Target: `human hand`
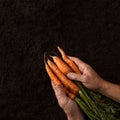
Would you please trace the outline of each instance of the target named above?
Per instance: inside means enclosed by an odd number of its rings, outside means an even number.
[[[67,77],[73,80],[77,80],[81,82],[82,82],[83,85],[88,88],[94,90],[100,91],[100,90],[102,86],[102,83],[105,81],[91,68],[93,67],[91,67],[87,64],[83,62],[83,61],[78,58],[74,57],[68,57],[73,61],[74,61],[76,65],[77,65],[80,70],[82,74],[80,74],[72,73],[72,72],[67,74]]]
[[[60,107],[63,109],[67,116],[68,120],[84,120],[84,117],[82,112],[77,105],[75,101],[66,96],[66,95],[62,87],[63,86],[54,85],[56,84],[52,83],[52,86],[55,93],[55,95],[58,101]]]

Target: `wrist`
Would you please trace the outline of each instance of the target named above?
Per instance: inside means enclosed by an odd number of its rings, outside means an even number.
[[[108,88],[108,82],[102,79],[101,80],[99,86],[100,84],[100,86],[98,90],[99,93],[104,93]]]
[[[72,112],[66,112],[67,118],[67,120],[84,120],[84,117],[82,112],[80,111],[76,111],[74,112],[70,113]]]
[[[67,120],[85,120],[80,118],[81,117],[73,116],[67,116]]]

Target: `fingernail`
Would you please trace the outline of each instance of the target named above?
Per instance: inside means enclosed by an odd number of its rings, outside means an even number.
[[[68,73],[67,76],[68,77],[70,78],[71,77],[71,73]]]

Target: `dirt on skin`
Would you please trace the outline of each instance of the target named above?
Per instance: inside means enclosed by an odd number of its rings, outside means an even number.
[[[115,83],[120,85],[120,53],[119,55],[120,47],[120,13],[119,15],[120,7],[119,0],[113,1],[108,0],[102,1],[88,0],[90,1],[76,0],[77,1],[71,0],[51,0],[26,0],[28,1],[20,0],[1,0],[0,3],[0,120],[14,120],[12,119],[21,120],[25,120],[29,119],[36,120],[66,120],[66,116],[60,107],[59,107],[53,91],[51,85],[50,79],[46,73],[44,67],[43,56],[44,52],[53,53],[57,53],[56,46],[59,45],[65,50],[68,55],[75,56],[80,58],[84,61],[89,64],[94,68],[97,73],[107,80]]]

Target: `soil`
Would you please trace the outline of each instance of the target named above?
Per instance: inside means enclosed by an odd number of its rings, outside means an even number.
[[[51,86],[50,80],[46,73],[44,68],[43,57],[44,52],[53,53],[57,53],[56,46],[59,45],[65,50],[68,55],[75,56],[80,58],[84,61],[89,64],[94,68],[97,73],[107,80],[115,83],[120,85],[120,53],[119,55],[120,47],[120,7],[119,0],[114,1],[112,0],[103,0],[99,1],[93,0],[86,1],[80,0],[51,0],[53,1],[45,0],[2,0],[0,2],[0,120],[14,120],[12,119],[20,120],[25,120],[29,119],[36,120],[66,120],[66,116],[58,104]]]

